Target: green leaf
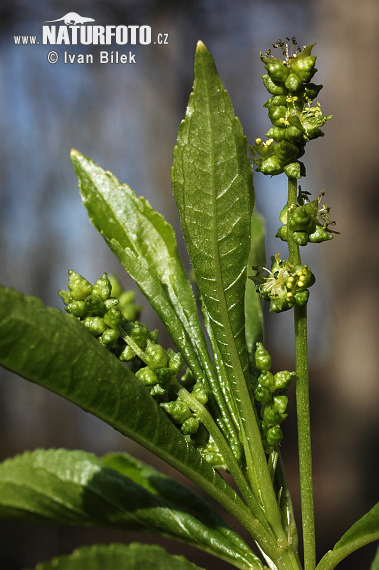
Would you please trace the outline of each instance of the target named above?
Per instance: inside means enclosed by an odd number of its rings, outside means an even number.
[[[0,365],[62,396],[102,419],[117,430],[139,443],[187,476],[228,508],[241,522],[249,527],[252,521],[248,510],[233,490],[201,456],[172,423],[132,372],[107,350],[73,317],[55,309],[45,307],[38,299],[25,296],[13,290],[0,288]]]
[[[61,450],[39,450],[4,461],[0,466],[0,517],[7,519],[66,524],[106,526],[139,532],[143,531],[166,536],[182,541],[229,561],[236,560],[241,568],[249,567],[250,559],[255,563],[255,557],[239,537],[229,529],[224,521],[215,512],[215,520],[210,515],[205,522],[195,516],[189,507],[193,501],[194,510],[205,511],[208,506],[196,495],[179,484],[150,467],[136,461],[126,455],[101,460],[88,452]],[[169,486],[174,487],[174,493],[179,499],[178,503],[170,499]],[[234,540],[228,540],[228,530]],[[122,470],[112,468],[116,463]]]
[[[332,551],[327,552],[320,562],[317,567],[318,570],[333,570],[337,565],[341,561],[354,551],[374,541],[379,540],[379,502],[373,508],[356,522],[352,526],[341,538],[335,545]]]
[[[83,201],[87,209],[92,223],[104,238],[123,266],[135,281],[167,327],[171,337],[198,379],[204,375],[198,364],[198,358],[204,362],[206,370],[211,368],[210,360],[199,320],[193,292],[178,251],[174,230],[161,214],[155,211],[145,198],[136,196],[130,187],[122,183],[114,176],[77,151],[71,150],[72,163],[79,180],[79,186]]]
[[[253,205],[253,187],[252,170],[247,151],[247,144],[238,120],[234,115],[232,105],[218,75],[212,56],[203,43],[199,41],[195,58],[195,80],[185,119],[180,126],[172,171],[173,192],[177,203],[181,224],[203,302],[209,315],[228,375],[234,383],[236,369],[241,369],[243,375],[247,375],[248,369],[244,321],[244,302],[247,264],[250,248],[250,221]]]
[[[191,513],[199,520],[203,522],[208,528],[216,531],[222,535],[239,550],[247,553],[254,559],[250,549],[237,533],[231,529],[214,509],[196,494],[186,487],[155,469],[151,466],[125,453],[111,453],[106,455],[102,458],[105,463],[122,474],[129,477],[152,493],[159,496],[178,508],[183,509]]]
[[[244,445],[249,481],[256,497],[262,498],[264,511],[272,514],[272,527],[281,526],[276,497],[272,486],[252,398],[248,366],[248,357],[245,335],[245,317],[244,313],[247,267],[251,244],[250,233],[254,194],[252,169],[247,151],[247,144],[239,120],[235,117],[232,105],[219,77],[212,56],[203,43],[198,42],[195,58],[193,91],[190,96],[185,120],[180,125],[171,176],[174,194],[177,204],[182,228],[204,306],[208,316],[234,398],[230,411],[232,416],[237,407],[239,419],[239,436]],[[229,394],[225,392],[225,399],[228,404]]]
[[[51,562],[38,563],[34,570],[83,570],[84,568],[88,570],[113,570],[117,569],[140,570],[146,568],[154,568],[154,570],[202,570],[200,567],[189,561],[184,557],[167,553],[162,547],[153,545],[144,545],[137,543],[133,543],[127,546],[122,544],[101,545],[97,545],[89,547],[82,547],[76,550],[70,555],[65,555],[54,558]]]

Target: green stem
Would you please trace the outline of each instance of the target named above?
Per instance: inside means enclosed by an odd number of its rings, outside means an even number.
[[[304,566],[305,570],[314,570],[316,565],[315,544],[314,508],[313,499],[312,466],[310,423],[309,393],[307,354],[307,310],[306,305],[302,307],[295,305],[294,310],[295,334],[296,366],[296,390],[297,412],[299,464],[301,501],[303,536],[304,554]]]
[[[314,509],[313,494],[312,471],[309,395],[308,366],[307,339],[307,310],[306,305],[302,307],[295,304],[294,309],[295,342],[296,364],[296,390],[297,412],[298,438],[299,467],[302,519],[304,555],[304,570],[314,570],[316,564],[315,541]],[[289,262],[295,265],[301,264],[301,259],[299,247],[292,238],[292,233],[289,229],[287,234],[289,254]],[[297,198],[297,180],[293,178],[288,178],[288,211],[295,207]]]

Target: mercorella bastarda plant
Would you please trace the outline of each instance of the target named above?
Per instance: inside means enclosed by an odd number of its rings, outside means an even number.
[[[49,309],[38,300],[9,289],[1,289],[0,360],[5,367],[77,404],[157,455],[187,477],[227,510],[252,536],[246,543],[206,502],[188,488],[124,452],[98,457],[84,451],[36,450],[4,461],[0,466],[0,515],[7,519],[82,525],[98,525],[155,533],[193,545],[241,569],[332,569],[351,552],[379,538],[379,506],[372,507],[320,560],[316,561],[307,358],[307,302],[316,277],[300,256],[304,246],[331,240],[334,234],[328,206],[298,185],[306,170],[301,160],[307,143],[323,134],[321,129],[330,116],[324,116],[316,99],[322,86],[311,82],[316,71],[312,45],[300,49],[294,41],[273,44],[284,52],[278,59],[269,51],[261,56],[266,72],[262,77],[270,96],[265,104],[271,124],[265,143],[260,137],[249,147],[209,51],[200,41],[195,55],[195,79],[185,118],[179,128],[172,169],[172,188],[195,277],[191,283],[179,254],[174,230],[149,203],[77,150],[71,156],[83,201],[92,222],[165,325],[173,343],[171,347],[161,346],[158,332],[141,323],[141,307],[135,304],[135,291],[124,291],[117,278],[104,273],[92,284],[74,270],[69,270],[68,289],[59,291],[66,310]],[[86,547],[37,566],[40,570],[63,569],[165,568],[188,569],[198,567],[181,556],[171,555],[160,547],[137,544]],[[279,208],[281,225],[276,236],[288,244],[288,259],[273,254],[270,267],[265,269],[262,218],[254,212],[253,161],[256,171],[269,176],[284,174],[288,182],[288,202]],[[268,300],[272,312],[293,311],[296,360],[293,370],[278,370],[264,344],[261,303]],[[298,533],[280,449],[285,443],[283,423],[287,416],[288,386],[295,382],[298,431],[302,530]]]

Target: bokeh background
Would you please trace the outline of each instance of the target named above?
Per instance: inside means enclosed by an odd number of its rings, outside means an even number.
[[[335,115],[324,127],[325,136],[309,144],[304,160],[308,174],[301,187],[316,197],[322,188],[341,235],[332,241],[305,249],[303,258],[318,276],[310,301],[311,384],[316,522],[320,555],[333,546],[343,532],[377,500],[378,454],[377,346],[378,210],[376,179],[378,116],[378,3],[374,0],[264,0],[196,0],[54,1],[2,0],[0,7],[0,240],[0,282],[41,298],[47,304],[63,308],[56,291],[67,286],[67,270],[71,267],[93,282],[103,271],[114,272],[128,288],[131,284],[99,235],[91,226],[77,191],[77,182],[69,161],[70,147],[78,148],[145,197],[179,230],[169,177],[177,129],[184,114],[192,83],[193,55],[198,38],[210,48],[250,144],[270,127],[262,104],[268,98],[259,78],[264,71],[258,55],[278,39],[295,36],[301,46],[316,41],[317,69],[315,81],[325,86],[319,97],[324,113]],[[0,459],[39,447],[82,448],[99,454],[123,449],[160,467],[160,462],[107,426],[51,393],[1,370],[0,385]],[[97,64],[97,47],[57,47],[61,59],[54,65],[47,63],[48,46],[14,45],[13,35],[40,35],[43,21],[56,19],[71,11],[93,18],[100,25],[150,25],[155,33],[169,33],[169,45],[106,47],[136,54],[136,65]],[[85,544],[142,539],[136,535],[113,531],[0,523],[0,569],[18,570]],[[257,207],[266,217],[268,237],[277,233],[279,211],[286,200],[286,176],[267,179],[258,173],[255,177]],[[277,369],[293,368],[293,356],[290,315],[267,315],[266,336]],[[293,402],[285,428],[284,458],[289,475],[295,506],[299,508],[294,407]],[[183,553],[202,567],[224,569],[227,564],[169,541],[162,542],[170,552]],[[373,544],[342,562],[340,569],[367,569],[376,549]],[[83,65],[62,63],[64,48],[71,53],[95,53],[95,63]],[[278,251],[285,257],[285,243],[267,237],[268,257]],[[147,308],[142,319],[153,329],[160,323]]]

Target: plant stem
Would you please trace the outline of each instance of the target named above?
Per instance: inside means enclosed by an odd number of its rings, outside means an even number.
[[[310,422],[308,370],[307,355],[307,310],[306,305],[302,307],[295,305],[294,310],[295,334],[296,368],[296,390],[299,462],[301,502],[303,535],[304,555],[304,566],[305,570],[312,570],[316,567],[315,544],[314,508],[313,499],[312,466]]]
[[[314,507],[313,494],[312,471],[309,395],[307,339],[307,310],[306,305],[302,306],[295,304],[294,309],[294,316],[296,367],[296,390],[297,412],[298,440],[299,467],[303,535],[304,557],[304,570],[314,570],[316,565],[315,542]],[[292,232],[288,231],[289,262],[295,265],[301,264],[301,259],[299,247],[292,238]],[[288,178],[288,211],[296,206],[297,192],[297,181],[293,178]]]

